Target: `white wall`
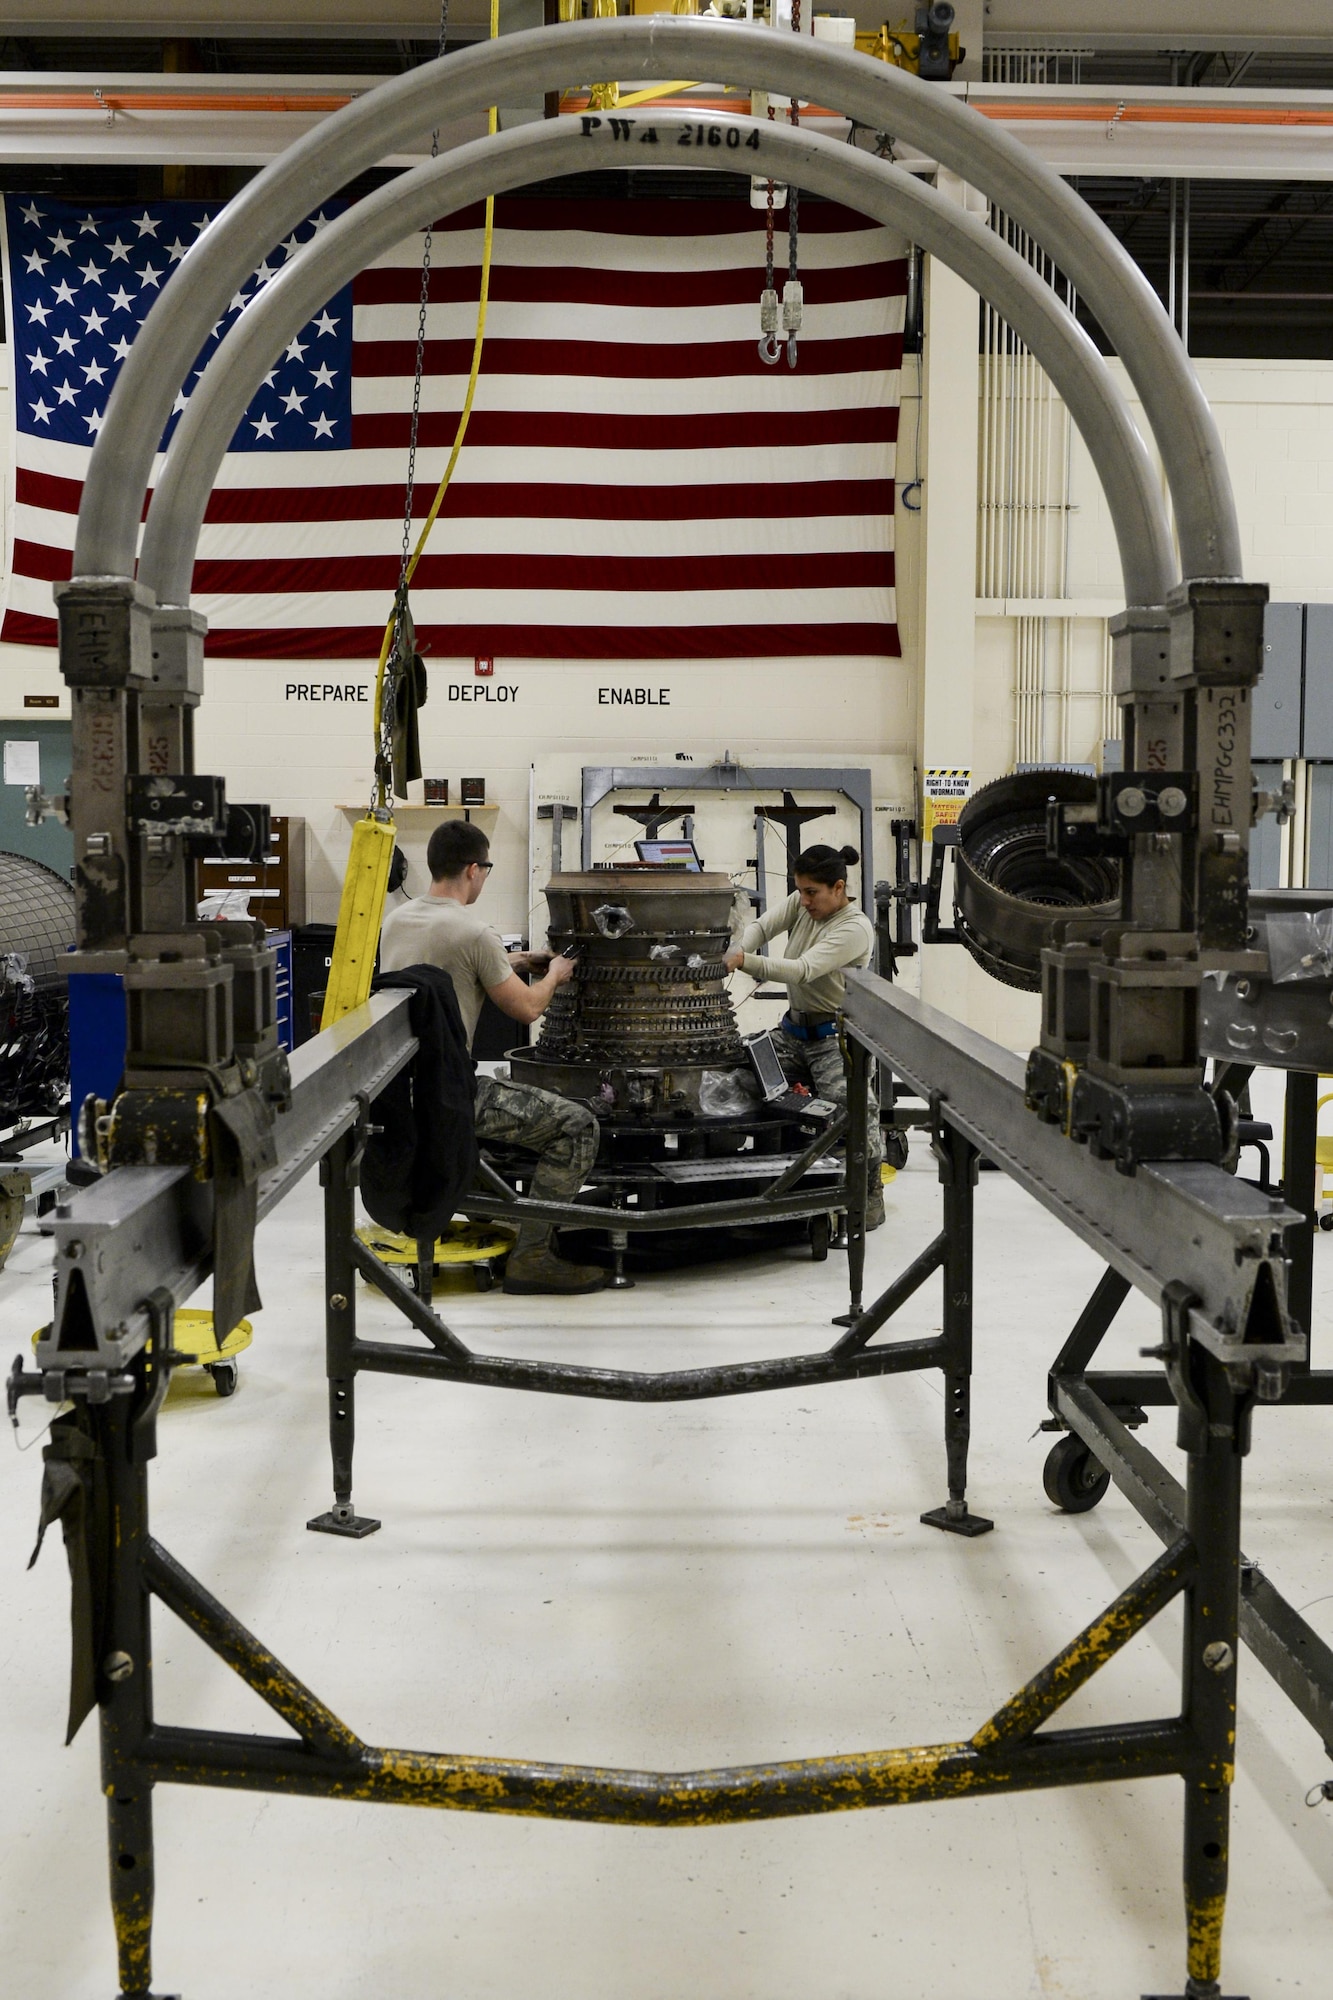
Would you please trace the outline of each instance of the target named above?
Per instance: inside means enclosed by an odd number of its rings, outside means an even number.
[[[1247,577],[1268,582],[1274,599],[1333,601],[1333,362],[1205,360],[1195,363],[1204,389],[1217,415],[1236,495]],[[1073,461],[1070,596],[1099,600],[1121,597],[1121,583],[1108,514],[1085,451],[1077,441]],[[1141,425],[1141,410],[1119,362],[1112,363]]]

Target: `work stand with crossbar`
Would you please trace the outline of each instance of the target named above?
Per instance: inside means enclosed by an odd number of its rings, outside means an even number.
[[[1186,1496],[1178,1481],[1135,1435],[1151,1411],[1178,1401],[1172,1376],[1177,1342],[1170,1324],[1163,1345],[1168,1370],[1097,1367],[1096,1358],[1132,1288],[1118,1269],[1107,1267],[1050,1369],[1047,1429],[1061,1433],[1046,1462],[1047,1493],[1066,1513],[1086,1512],[1100,1503],[1113,1482],[1163,1542],[1173,1543],[1184,1523]],[[1313,1235],[1316,1219],[1315,1109],[1318,1077],[1292,1070],[1287,1075],[1281,1195],[1273,1200],[1300,1213],[1287,1230],[1287,1313],[1306,1338],[1306,1350],[1286,1369],[1281,1408],[1333,1405],[1333,1370],[1312,1369],[1309,1354],[1313,1284]],[[1318,1734],[1328,1754],[1333,1757],[1333,1649],[1277,1589],[1258,1563],[1240,1554],[1239,1632],[1247,1647]],[[1220,1081],[1239,1090],[1250,1072],[1233,1070]]]
[[[387,1077],[412,1051],[401,1002],[388,996],[368,1011],[360,1064],[354,1024],[340,1050],[297,1057],[290,1132],[258,1199],[266,1214],[322,1148],[331,1426],[347,1534],[368,1528],[351,1506],[354,1377],[358,1369],[629,1401],[674,1401],[938,1367],[944,1372],[948,1498],[924,1520],[969,1535],[990,1525],[967,1512],[974,1179],[979,1154],[995,1160],[1115,1263],[1118,1285],[1133,1283],[1161,1302],[1167,1363],[1161,1381],[1178,1408],[1187,1469],[1162,1556],[993,1715],[954,1740],[919,1746],[681,1773],[610,1769],[373,1747],[357,1736],[174,1560],[148,1529],[148,1482],[159,1408],[173,1365],[170,1286],[144,1294],[130,1254],[96,1256],[132,1224],[166,1264],[200,1254],[187,1182],[142,1169],[75,1197],[57,1222],[57,1237],[80,1233],[88,1312],[98,1326],[136,1298],[148,1332],[122,1364],[101,1371],[47,1370],[55,1388],[76,1395],[48,1444],[44,1519],[62,1519],[75,1591],[71,1731],[98,1706],[110,1834],[111,1884],[123,2000],[150,1996],[153,1889],[152,1788],[169,1782],[649,1826],[708,1825],[1078,1784],[1174,1775],[1184,1783],[1184,1867],[1190,2000],[1218,1997],[1239,1645],[1254,1598],[1241,1595],[1240,1498],[1251,1410],[1304,1355],[1304,1337],[1283,1330],[1283,1233],[1296,1214],[1217,1170],[1153,1168],[1122,1178],[1025,1113],[1008,1056],[869,975],[852,975],[847,1003],[853,1067],[849,1145],[851,1309],[821,1354],[656,1373],[474,1355],[353,1233],[355,1162],[369,1095],[354,1084],[361,1068]],[[875,1056],[931,1099],[944,1207],[942,1231],[874,1302],[860,1300],[865,1244],[856,1201],[867,1174],[865,1066]],[[172,1610],[273,1709],[290,1733],[265,1736],[158,1723],[153,1712],[152,1600]],[[1063,1730],[1052,1726],[1062,1704],[1176,1597],[1184,1600],[1184,1657],[1179,1712],[1154,1719]],[[421,1348],[358,1340],[353,1299],[356,1273],[372,1278],[428,1343]],[[886,1343],[877,1338],[899,1307],[939,1270],[945,1299],[941,1334]],[[1127,1253],[1126,1202],[1139,1222],[1159,1210],[1157,1225]],[[1134,1440],[1114,1473],[1132,1490]],[[38,1348],[59,1354],[59,1325]],[[16,1393],[41,1382],[17,1372]],[[1233,1327],[1242,1294],[1251,1316]]]

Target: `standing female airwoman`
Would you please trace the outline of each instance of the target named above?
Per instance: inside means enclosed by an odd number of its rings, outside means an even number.
[[[866,967],[871,961],[875,942],[872,922],[847,895],[847,870],[860,859],[855,847],[834,848],[820,844],[803,851],[794,867],[795,892],[748,926],[725,960],[729,971],[743,970],[758,982],[773,981],[789,986],[791,1000],[774,1038],[790,1079],[806,1083],[820,1096],[844,1106],[847,1101],[847,1078],[838,1033],[838,1018],[845,997],[844,969]],[[879,1227],[884,1219],[882,1181],[883,1139],[873,1098],[868,1131],[868,1172],[867,1231]],[[769,956],[762,947],[785,932],[787,943],[784,957]]]

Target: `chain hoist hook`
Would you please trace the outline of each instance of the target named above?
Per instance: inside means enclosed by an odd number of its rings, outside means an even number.
[[[786,345],[786,353],[789,369],[795,370],[797,366],[797,340],[794,333],[788,339]]]
[[[767,365],[774,366],[780,361],[782,353],[782,343],[775,332],[761,335],[758,342],[758,351],[760,359]]]

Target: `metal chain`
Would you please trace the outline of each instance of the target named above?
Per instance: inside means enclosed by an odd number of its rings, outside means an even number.
[[[798,278],[799,189],[793,182],[788,189],[789,279],[794,283]],[[801,0],[792,0],[792,32],[799,35],[801,31]],[[789,122],[794,127],[799,127],[799,104],[797,99],[791,98],[789,109]]]
[[[393,615],[395,629],[383,680],[377,765],[385,783],[391,766],[393,729],[396,706],[397,661],[399,634],[406,606],[408,571],[411,555],[414,502],[432,259],[433,228],[427,225],[423,250],[405,488],[399,578],[394,598]],[[441,0],[436,57],[441,60],[447,52],[449,0]],[[431,133],[431,158],[438,157],[440,133],[438,125]]]
[[[767,187],[766,248],[766,287],[771,291],[774,287],[774,245],[775,223],[775,183],[770,178]],[[767,117],[770,122],[774,121],[775,114],[771,102],[767,106]]]
[[[403,592],[410,557],[416,466],[420,419],[420,408],[424,371],[433,239],[433,227],[428,224],[424,240],[415,355],[413,398],[411,411],[398,596]],[[437,45],[437,60],[446,54],[449,0],[441,0],[441,6]],[[431,158],[438,158],[440,133],[438,125],[431,134]]]
[[[799,189],[793,181],[788,190],[788,287],[784,299],[784,329],[788,330],[787,359],[789,368],[795,368],[797,357],[796,331],[802,318],[801,295],[799,283]],[[801,0],[792,0],[792,32],[799,35],[801,31]],[[799,128],[799,102],[794,96],[789,103],[789,122],[793,128]],[[789,325],[790,315],[795,310],[795,325]],[[787,303],[793,299],[797,302],[794,308]]]

